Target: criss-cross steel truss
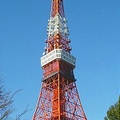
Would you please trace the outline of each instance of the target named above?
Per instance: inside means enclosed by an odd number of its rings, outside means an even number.
[[[76,58],[70,53],[71,49],[69,45],[70,41],[68,38],[69,33],[67,25],[67,22],[65,17],[63,4],[63,0],[52,0],[51,12],[47,30],[48,39],[46,41],[46,46],[44,54],[41,58],[41,64],[43,71],[42,87],[40,93],[35,112],[33,116],[32,120],[87,120],[81,103],[77,89],[76,82],[73,71],[75,67]]]

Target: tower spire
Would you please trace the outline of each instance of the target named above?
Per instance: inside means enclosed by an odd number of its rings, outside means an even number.
[[[53,17],[57,15],[58,14],[61,16],[65,16],[64,13],[63,0],[52,0],[51,11],[51,17]]]
[[[64,49],[65,51],[70,52],[71,48],[69,45],[70,41],[68,38],[69,32],[67,25],[67,21],[64,14],[63,1],[64,0],[52,0],[51,11],[50,19],[48,20],[48,24],[47,31],[48,39],[46,41],[47,45],[46,46],[46,53],[47,53],[53,50],[54,49]]]
[[[45,53],[41,58],[41,64],[43,71],[42,86],[38,100],[35,112],[33,117],[32,120],[87,120],[78,93],[77,89],[75,76],[73,71],[75,67],[76,59],[70,52],[71,51],[71,47],[69,45],[70,41],[68,38],[68,31],[67,22],[64,14],[63,1],[64,0],[52,0],[51,11],[50,19],[49,19],[47,33],[48,37],[46,41],[46,44]]]

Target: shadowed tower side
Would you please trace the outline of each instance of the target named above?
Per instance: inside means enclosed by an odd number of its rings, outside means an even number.
[[[47,33],[48,37],[46,41],[46,45],[44,54],[41,58],[41,64],[43,71],[42,85],[35,112],[33,116],[32,120],[87,120],[87,119],[83,110],[83,109],[79,96],[76,85],[76,80],[74,76],[74,72],[73,71],[75,67],[76,58],[70,53],[71,49],[70,44],[69,46],[70,41],[68,37],[69,33],[67,25],[67,22],[65,17],[63,4],[63,0],[52,0],[50,18],[48,22]]]

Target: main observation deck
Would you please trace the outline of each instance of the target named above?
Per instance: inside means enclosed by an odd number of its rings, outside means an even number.
[[[74,56],[62,49],[55,49],[45,55],[41,57],[41,65],[42,67],[47,64],[56,59],[60,59],[63,60],[68,63],[75,67],[76,59]]]

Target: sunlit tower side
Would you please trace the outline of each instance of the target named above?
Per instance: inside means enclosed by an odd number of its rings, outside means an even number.
[[[50,19],[48,21],[47,33],[48,37],[46,41],[45,40],[46,44],[45,51],[42,57],[41,58],[41,65],[43,70],[42,87],[39,96],[36,108],[32,120],[87,120],[79,97],[76,85],[76,79],[75,79],[73,71],[75,67],[76,58],[70,53],[71,49],[69,45],[70,41],[68,37],[69,33],[68,27],[67,26],[67,22],[65,17],[63,4],[63,0],[52,0],[51,9]]]

